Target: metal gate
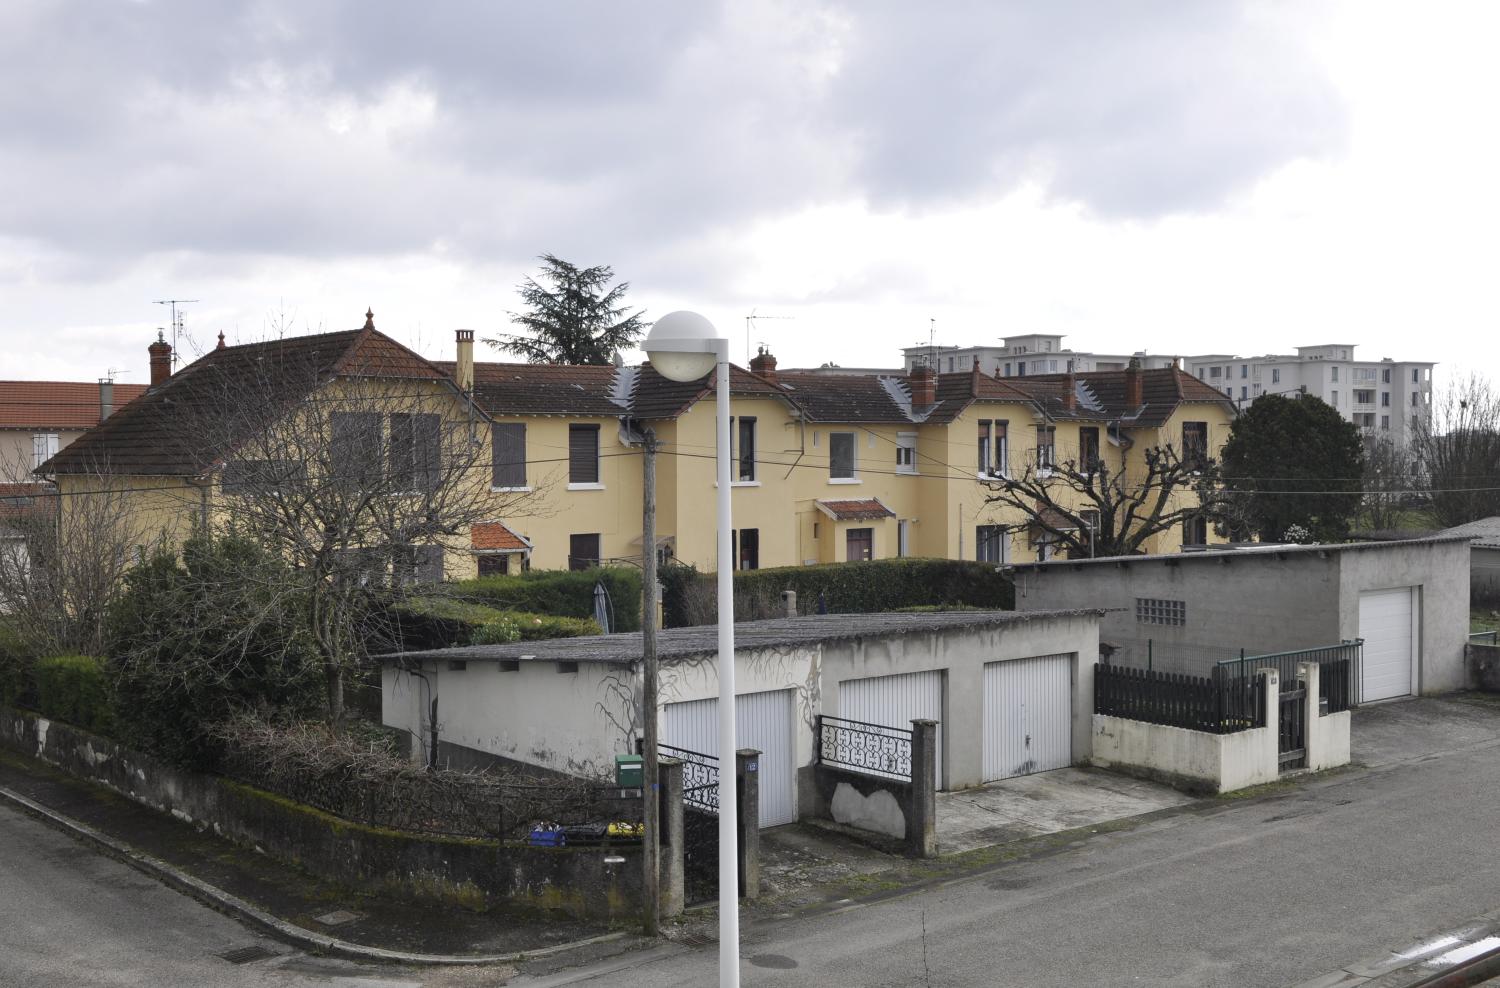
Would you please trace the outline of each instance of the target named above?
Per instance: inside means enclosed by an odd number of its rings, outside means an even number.
[[[716,900],[718,893],[719,762],[714,756],[664,744],[658,744],[660,755],[683,760],[683,801],[684,891],[686,903],[690,905]]]
[[[1306,767],[1306,729],[1305,716],[1307,691],[1305,681],[1293,680],[1293,688],[1279,692],[1279,723],[1278,744],[1279,770],[1283,772]]]

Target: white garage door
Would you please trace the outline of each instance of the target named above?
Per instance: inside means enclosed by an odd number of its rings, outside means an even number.
[[[906,730],[911,729],[911,720],[928,719],[940,722],[936,731],[936,764],[940,789],[945,775],[943,769],[943,672],[939,670],[924,672],[847,680],[839,682],[838,714],[841,718]]]
[[[1072,765],[1072,654],[1059,654],[988,663],[984,670],[983,725],[983,777],[986,782],[1060,768]]]
[[[1361,701],[1366,702],[1409,695],[1413,692],[1414,640],[1415,620],[1414,587],[1360,593],[1359,603],[1359,636],[1364,639],[1361,674]]]
[[[789,689],[738,695],[736,706],[736,738],[738,747],[759,749],[762,753],[758,765],[760,792],[760,824],[762,828],[794,822],[797,818],[796,797],[794,690]],[[714,756],[718,755],[717,698],[665,704],[661,736],[664,743]],[[725,782],[731,780],[734,767],[731,759],[722,762]]]

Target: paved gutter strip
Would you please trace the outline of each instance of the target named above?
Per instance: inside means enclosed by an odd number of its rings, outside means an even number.
[[[469,966],[518,963],[550,956],[586,946],[625,938],[625,932],[616,932],[573,942],[506,954],[488,955],[448,955],[415,953],[367,946],[312,932],[275,916],[242,899],[197,878],[171,865],[6,788],[0,786],[0,797],[29,815],[67,833],[82,842],[92,844],[112,857],[149,875],[215,909],[294,945],[317,952],[358,960],[398,964]]]
[[[1297,984],[1293,988],[1458,988],[1474,984],[1500,973],[1500,946],[1482,951],[1475,956],[1444,962],[1444,958],[1454,953],[1467,952],[1500,934],[1500,908],[1476,918],[1460,928],[1430,935],[1404,950],[1389,951],[1348,964],[1339,969]]]

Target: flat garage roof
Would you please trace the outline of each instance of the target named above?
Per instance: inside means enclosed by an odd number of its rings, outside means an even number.
[[[1087,608],[1062,610],[1002,611],[997,610],[814,615],[739,623],[735,624],[735,652],[791,647],[834,641],[898,637],[906,635],[1019,624],[1081,616],[1103,616],[1109,608]],[[385,664],[423,660],[574,662],[625,664],[639,660],[643,655],[642,634],[638,632],[490,645],[479,645],[390,653],[376,657]],[[664,629],[657,633],[658,658],[665,660],[717,653],[717,625]]]

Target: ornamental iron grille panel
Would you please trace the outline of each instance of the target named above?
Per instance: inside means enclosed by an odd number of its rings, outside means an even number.
[[[718,895],[719,760],[714,756],[665,744],[658,744],[659,754],[678,759],[683,763],[683,824],[684,892],[686,903],[690,905],[713,901]]]
[[[719,763],[715,756],[659,743],[658,750],[661,755],[678,759],[683,762],[683,802],[706,813],[717,815],[719,808]]]
[[[875,776],[910,781],[912,769],[912,744],[913,734],[910,730],[821,715],[818,719],[818,752],[820,762]]]

